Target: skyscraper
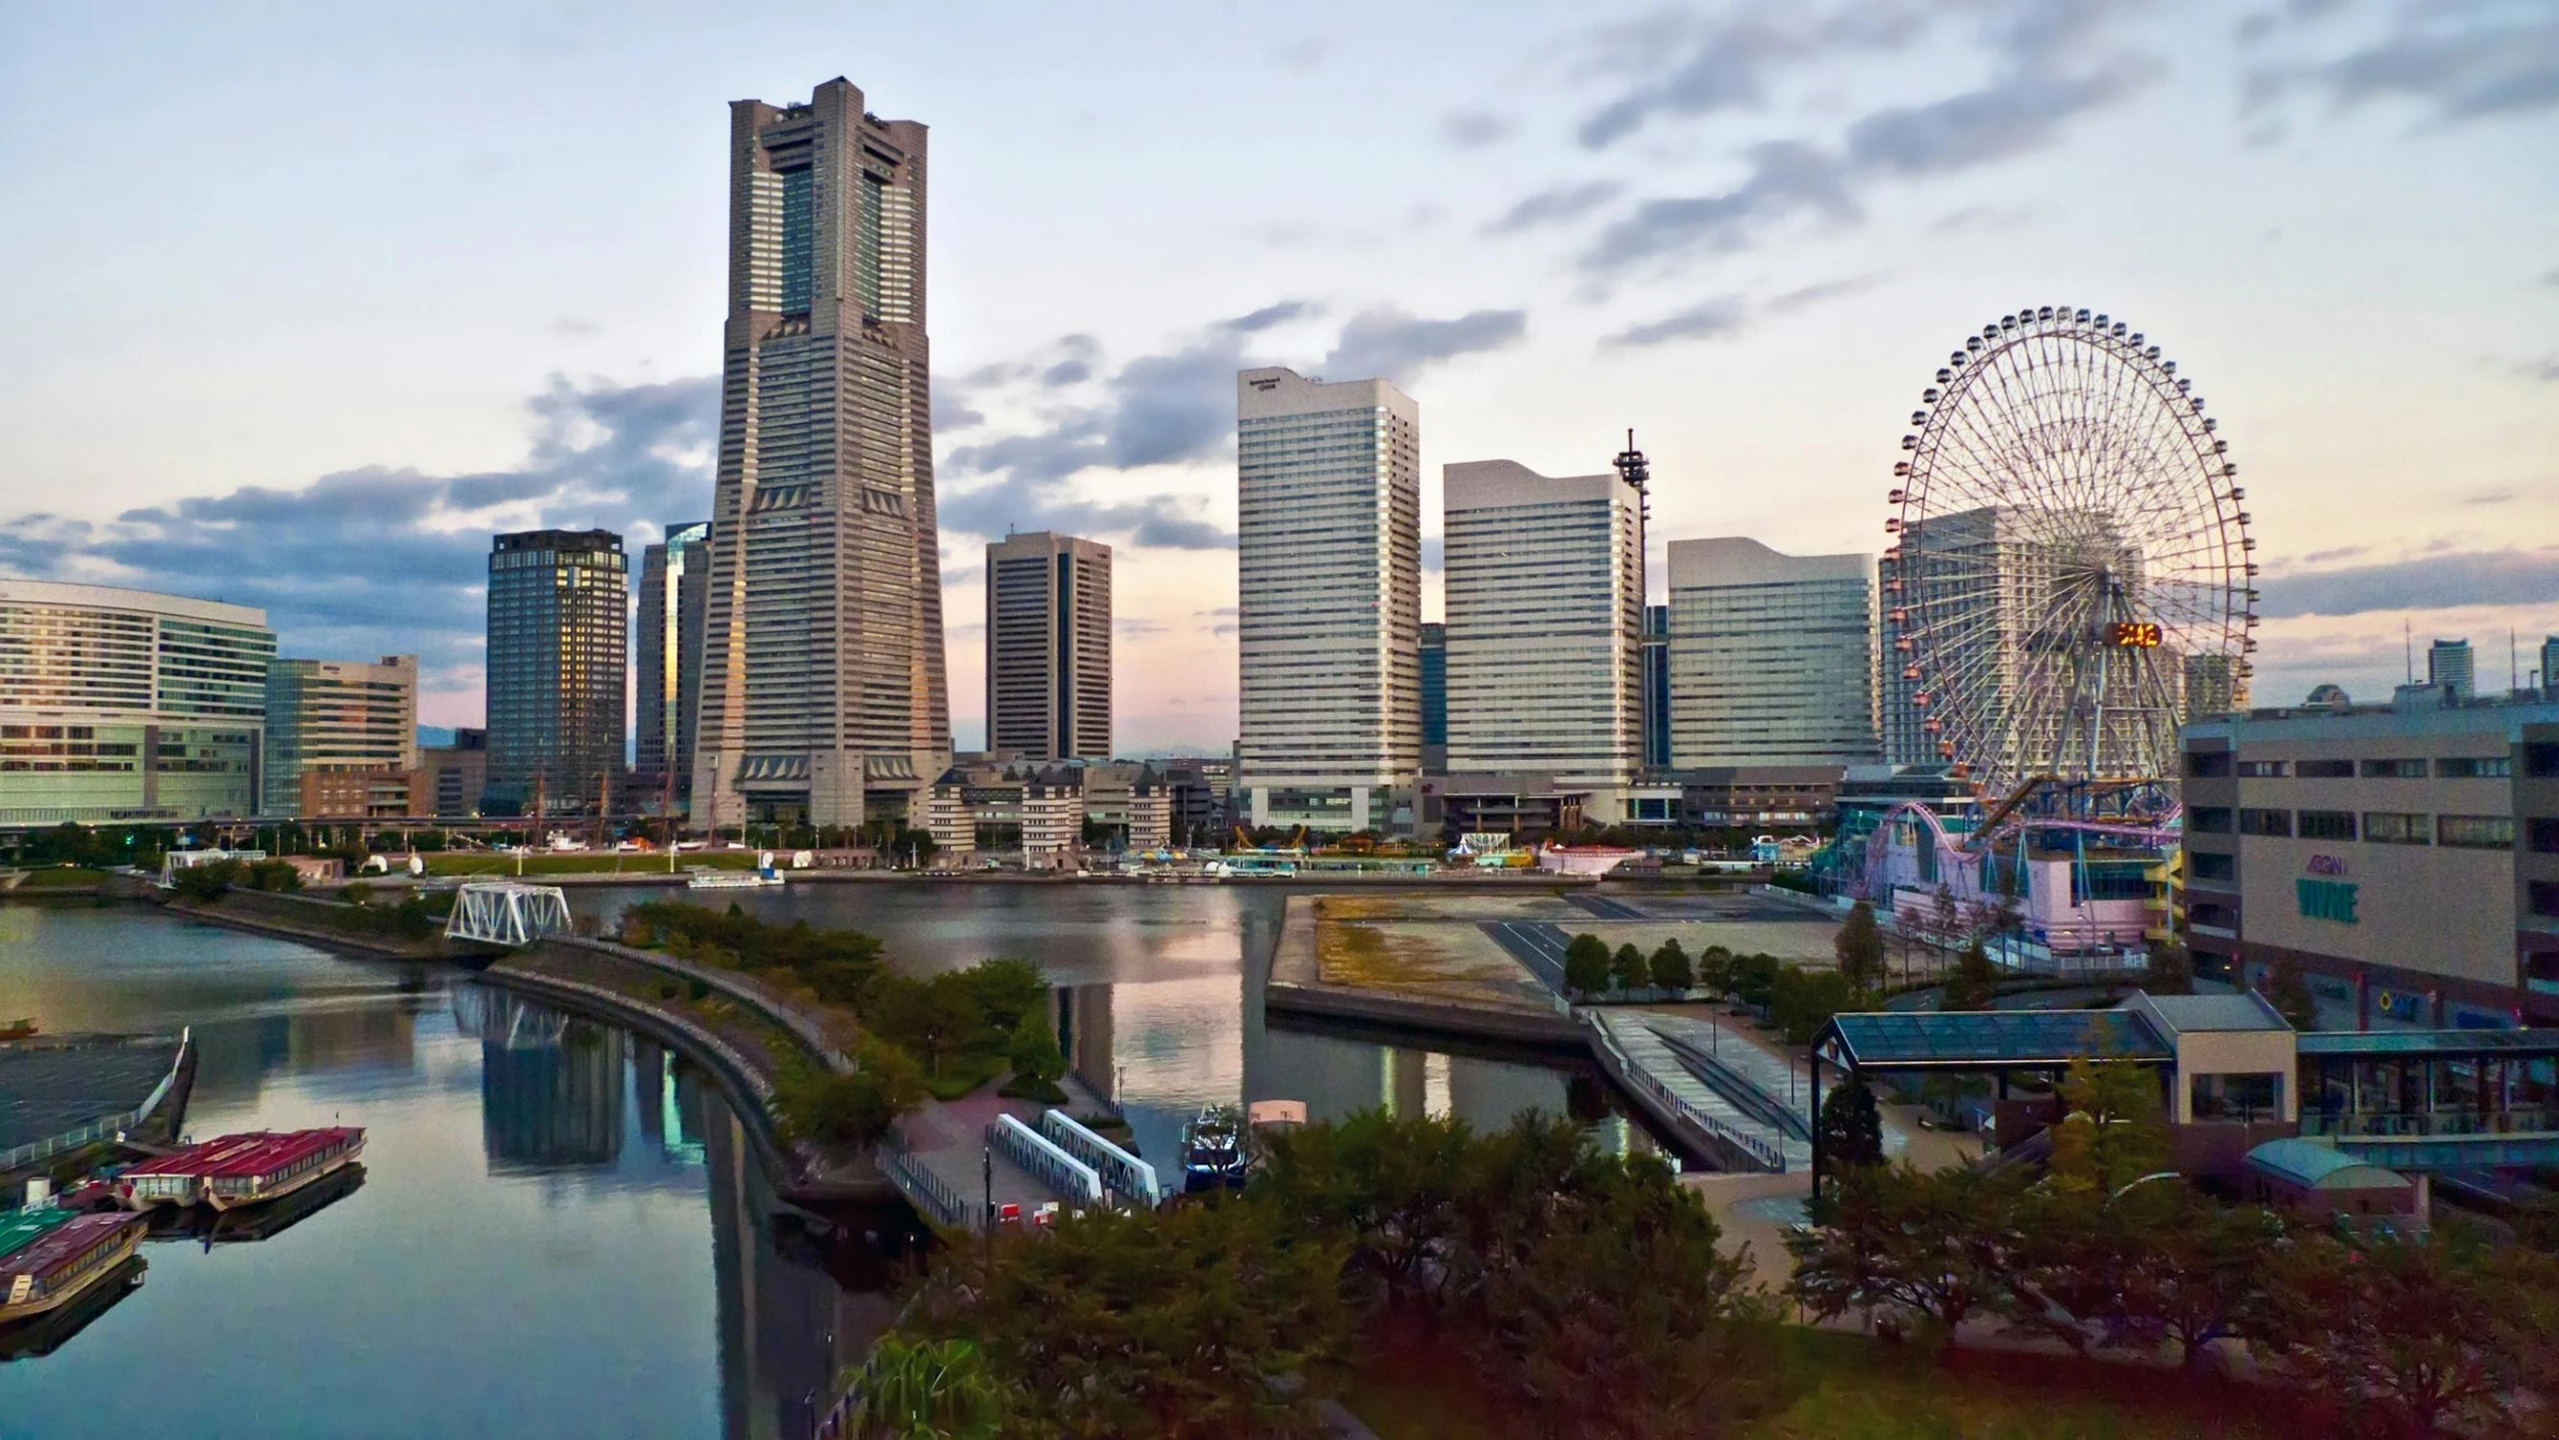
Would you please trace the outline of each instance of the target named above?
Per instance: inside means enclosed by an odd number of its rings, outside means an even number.
[[[1447,735],[1447,671],[1446,624],[1431,621],[1421,625],[1418,652],[1421,705],[1421,729],[1422,769],[1425,774],[1445,774]]]
[[[621,538],[610,531],[541,530],[496,536],[490,557],[487,592],[487,681],[488,781],[496,802],[530,811],[537,787],[546,813],[577,812],[598,803],[624,770],[629,579]]]
[[[986,705],[989,751],[1017,751],[1030,760],[1109,759],[1112,734],[1112,592],[1110,547],[1096,542],[1044,532],[1011,535],[986,547]]]
[[[1237,786],[1241,823],[1302,825],[1337,833],[1386,827],[1417,777],[1419,762],[1419,636],[1418,406],[1384,380],[1317,382],[1280,367],[1238,374],[1240,731]]]
[[[391,804],[395,815],[429,813],[416,791],[421,758],[417,738],[418,669],[416,656],[394,655],[373,662],[279,659],[270,666],[265,689],[266,714],[261,814],[272,817],[363,817]]]
[[[1790,557],[1746,537],[1675,541],[1669,546],[1671,734],[1673,763],[1680,768],[1868,763],[1878,756],[1874,667],[1875,588],[1870,559],[1862,554]]]
[[[2456,699],[2467,701],[2476,695],[2474,653],[2467,639],[2449,640],[2438,638],[2430,646],[2427,657],[2427,674],[2430,685],[2450,686]]]
[[[723,387],[692,818],[697,828],[759,816],[828,826],[920,817],[910,802],[946,768],[950,748],[932,462],[926,327],[926,127],[867,114],[861,92],[839,77],[798,106],[739,100],[731,106],[730,264]]]
[[[2546,636],[2539,650],[2537,688],[2547,697],[2559,696],[2559,636]]]
[[[1648,604],[1645,608],[1642,651],[1643,743],[1642,763],[1646,769],[1662,769],[1671,766],[1671,692],[1669,646],[1669,606]]]
[[[1557,789],[1583,792],[1585,818],[1600,824],[1621,822],[1642,758],[1643,492],[1617,473],[1549,478],[1509,460],[1449,464],[1444,471],[1445,596],[1448,660],[1448,767],[1451,774],[1533,774],[1549,777]]]
[[[652,805],[672,791],[672,800],[679,806],[689,793],[698,713],[708,569],[709,522],[669,526],[663,541],[644,548],[632,645],[636,682],[636,734],[634,780],[641,806]]]

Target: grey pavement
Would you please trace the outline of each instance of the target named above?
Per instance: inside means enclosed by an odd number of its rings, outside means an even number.
[[[1627,1060],[1692,1109],[1737,1132],[1753,1136],[1782,1151],[1789,1169],[1810,1165],[1810,1144],[1792,1137],[1699,1078],[1653,1028],[1663,1018],[1621,1007],[1587,1011],[1605,1028]]]

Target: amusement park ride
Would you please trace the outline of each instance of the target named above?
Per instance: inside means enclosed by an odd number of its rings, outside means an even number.
[[[2175,775],[2179,723],[2244,705],[2255,639],[2253,542],[2226,443],[2174,362],[2122,323],[2067,306],[2030,307],[1985,326],[1936,370],[1901,442],[1880,569],[1886,757],[1898,764],[1942,767],[1945,799],[1843,804],[1840,834],[1815,862],[1824,887],[1911,921],[1956,907],[1961,930],[2012,935],[2055,957],[2137,949],[2168,926],[2182,820]]]

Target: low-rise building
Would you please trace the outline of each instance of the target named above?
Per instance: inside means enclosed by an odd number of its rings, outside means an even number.
[[[1815,831],[1835,821],[1844,768],[1838,765],[1709,766],[1675,772],[1681,789],[1680,822],[1693,829],[1746,829],[1754,832]]]
[[[1172,789],[1165,775],[1151,764],[1140,762],[1108,762],[1084,766],[1082,793],[1085,829],[1106,828],[1114,832],[1118,847],[1136,851],[1163,849],[1172,842]]]
[[[1577,832],[1584,827],[1588,787],[1565,784],[1551,775],[1539,773],[1471,773],[1424,779],[1425,814],[1436,814],[1439,837],[1453,844],[1463,835],[1507,835],[1521,842]]]
[[[1015,860],[1031,869],[1067,868],[1080,848],[1085,815],[1082,769],[1073,765],[953,764],[930,788],[926,796],[926,825],[939,854],[961,857],[976,855]]]
[[[347,819],[423,813],[407,808],[384,810],[379,805],[410,805],[420,763],[416,731],[419,670],[415,655],[391,655],[372,662],[278,658],[266,676],[262,815],[277,818]]]
[[[1235,767],[1231,757],[1177,757],[1158,763],[1169,790],[1172,841],[1177,844],[1214,846],[1223,844],[1234,822],[1230,803]]]
[[[2536,699],[2462,702],[2440,685],[2405,688],[2393,704],[2264,709],[2189,725],[2182,731],[2185,931],[2201,972],[2256,985],[2281,961],[2295,961],[2308,977],[2325,1025],[2338,1028],[2506,1026],[2559,1021],[2559,705]]]
[[[422,748],[420,794],[415,802],[427,808],[419,812],[446,818],[476,817],[481,811],[481,797],[488,784],[487,732],[483,729],[456,728],[452,745]]]

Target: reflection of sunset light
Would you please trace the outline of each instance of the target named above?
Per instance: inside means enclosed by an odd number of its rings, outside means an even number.
[[[1209,978],[1112,986],[1113,1063],[1126,1069],[1125,1099],[1142,1103],[1233,1104],[1242,1095],[1242,979],[1239,973]],[[1099,1085],[1113,1084],[1115,1077],[1090,1077]]]

